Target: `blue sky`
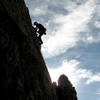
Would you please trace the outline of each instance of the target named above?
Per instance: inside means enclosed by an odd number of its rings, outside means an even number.
[[[28,8],[29,8],[31,18],[32,22],[37,21],[38,21],[42,24],[47,28],[47,35],[43,36],[43,40],[44,44],[42,46],[42,53],[46,62],[52,81],[57,81],[59,76],[63,74],[67,75],[69,79],[76,88],[78,93],[78,96],[79,100],[89,100],[87,99],[94,100],[100,100],[100,0],[25,0]]]

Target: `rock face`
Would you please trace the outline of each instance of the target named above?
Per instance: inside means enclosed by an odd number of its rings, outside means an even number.
[[[77,100],[77,94],[75,88],[76,87],[73,87],[71,83],[68,79],[67,76],[63,75],[61,75],[58,80],[58,84],[57,89],[58,100]]]
[[[58,100],[57,88],[59,88],[56,85],[52,84],[49,74],[42,56],[40,50],[40,46],[38,45],[38,41],[36,35],[35,30],[32,26],[32,25],[28,10],[24,2],[24,0],[0,0],[0,94],[0,100],[2,100],[2,98],[5,100]],[[63,99],[58,99],[61,100]],[[69,99],[72,100],[74,99]]]

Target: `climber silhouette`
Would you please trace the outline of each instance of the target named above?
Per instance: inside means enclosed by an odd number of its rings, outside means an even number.
[[[41,24],[37,22],[34,22],[35,27],[36,25],[35,29],[37,30],[39,42],[41,44],[43,44],[43,42],[41,38],[44,33],[46,36],[46,28]]]

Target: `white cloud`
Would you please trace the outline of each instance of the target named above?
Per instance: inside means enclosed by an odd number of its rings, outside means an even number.
[[[95,82],[100,82],[100,73],[98,73],[94,75],[90,75],[92,76],[87,80],[86,84],[89,84]]]
[[[97,21],[93,24],[98,28],[100,28],[100,21]]]
[[[100,42],[100,38],[98,37],[100,37],[100,33],[98,33],[97,36],[93,37],[93,36],[89,34],[90,35],[86,37],[82,37],[81,41],[82,40],[85,44],[97,43]]]
[[[91,83],[96,82],[100,82],[100,73],[95,74],[90,70],[80,68],[77,66],[81,63],[75,60],[71,60],[71,61],[64,60],[60,66],[54,69],[55,68],[50,68],[49,66],[49,70],[52,81],[56,81],[56,83],[60,75],[65,74],[67,76],[68,76],[69,79],[75,87],[76,86],[81,82],[81,79],[85,79],[87,80],[83,82],[87,85],[89,85]]]
[[[68,1],[68,5],[64,7],[64,8],[70,12],[71,12],[78,7],[76,3],[71,1],[71,0],[70,1],[69,3]]]
[[[33,8],[35,9],[30,9],[30,14],[31,16],[35,16],[44,15],[45,14],[47,10],[46,6],[40,6],[42,7]]]
[[[62,66],[55,68],[57,69],[53,69],[49,68],[50,75],[52,79],[52,81],[56,81],[56,83],[60,75],[64,74],[68,76],[68,77],[72,82],[75,86],[78,80],[76,78],[77,71],[76,70],[76,66],[80,63],[75,60],[72,60],[68,62],[67,60],[64,60],[61,65]]]
[[[100,2],[99,0],[97,4],[98,4],[96,7],[96,16],[99,17],[100,17]]]
[[[85,40],[89,42],[87,43],[92,43],[94,40],[92,36],[87,37],[87,40]],[[85,42],[85,41],[84,40],[84,42]]]
[[[100,95],[100,88],[96,90],[96,94]]]
[[[54,17],[54,20],[52,20],[56,23],[61,24],[61,27],[58,27],[58,30],[56,32],[52,32],[55,34],[49,36],[49,37],[45,43],[43,45],[42,51],[45,57],[50,57],[58,55],[65,52],[66,51],[70,48],[75,46],[77,42],[77,40],[78,42],[80,38],[78,34],[78,33],[83,31],[87,29],[87,25],[90,20],[91,20],[93,12],[94,12],[95,6],[95,2],[94,4],[93,0],[89,0],[89,1],[82,5],[78,7],[74,10],[73,11],[73,12],[68,15],[64,16],[58,16]]]

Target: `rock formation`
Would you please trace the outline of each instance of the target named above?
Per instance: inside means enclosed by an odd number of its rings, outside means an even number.
[[[58,84],[57,89],[58,100],[77,100],[77,94],[75,88],[76,87],[73,87],[71,83],[67,77],[68,76],[62,75],[61,75],[58,80]]]
[[[25,4],[24,1],[25,0],[0,0],[0,92],[1,92],[0,96],[0,100],[4,99],[5,100],[58,100],[57,88],[59,88],[55,86],[57,85],[53,85],[50,78],[49,74],[42,56],[40,50],[40,46],[38,45],[38,41],[36,35],[35,30],[32,26],[31,20],[29,14],[28,9]],[[68,100],[67,97],[66,100]],[[63,99],[58,99],[61,100]],[[69,99],[72,100],[74,99]]]

